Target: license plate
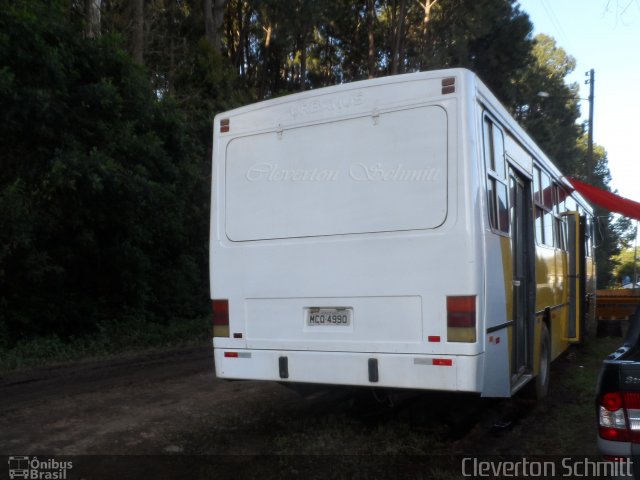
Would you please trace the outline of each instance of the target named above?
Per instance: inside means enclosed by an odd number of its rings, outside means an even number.
[[[352,309],[348,308],[309,308],[307,311],[307,326],[347,326],[351,325],[352,317]]]

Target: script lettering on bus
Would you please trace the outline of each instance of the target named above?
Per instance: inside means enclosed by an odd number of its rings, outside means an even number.
[[[386,182],[432,182],[437,181],[440,174],[441,169],[437,168],[415,169],[410,169],[406,168],[400,163],[390,167],[385,166],[380,162],[372,165],[368,165],[364,163],[357,163],[350,166],[349,172],[352,179],[361,182],[367,181]]]
[[[434,182],[439,180],[441,169],[437,168],[414,169],[406,168],[400,163],[390,166],[386,166],[379,162],[371,165],[360,163],[351,164],[349,168],[349,178],[357,182]],[[314,168],[310,169],[294,168],[282,168],[274,163],[265,162],[254,165],[248,169],[245,175],[246,179],[251,182],[265,181],[272,182],[332,182],[337,180],[342,172],[338,169],[330,169]]]
[[[266,162],[252,166],[245,175],[247,179],[252,182],[264,181],[273,182],[326,182],[335,181],[339,175],[339,170],[315,168],[311,169],[291,169],[281,168],[276,164]]]

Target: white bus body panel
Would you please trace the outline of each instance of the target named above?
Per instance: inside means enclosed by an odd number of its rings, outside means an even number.
[[[486,347],[485,328],[505,322],[504,305],[484,322],[485,254],[484,196],[480,194],[481,173],[477,158],[482,147],[479,139],[475,76],[463,69],[398,76],[332,87],[276,99],[221,114],[215,120],[210,258],[212,298],[229,300],[229,337],[214,337],[216,374],[225,378],[467,391],[500,396],[509,395],[509,375],[485,386],[485,359],[492,368],[508,369],[506,330],[494,333],[493,338],[502,335],[502,341]],[[446,296],[473,295],[477,297],[477,341],[473,343],[447,343]],[[353,314],[349,326],[309,326],[306,321],[309,308],[350,308]],[[377,359],[379,379],[371,383],[368,374],[368,359]],[[456,93],[442,94],[442,79],[455,77]],[[278,358],[288,358],[288,378],[281,378]],[[220,120],[228,121],[229,132],[219,133]],[[225,357],[225,352],[236,352],[239,356]]]

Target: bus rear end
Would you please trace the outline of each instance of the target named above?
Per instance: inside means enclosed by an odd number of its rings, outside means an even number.
[[[459,128],[472,128],[461,120],[460,99],[466,73],[457,70],[354,83],[286,97],[220,114],[215,120],[211,240],[211,282],[214,317],[214,355],[218,377],[338,385],[371,386],[477,392],[482,388],[482,372],[480,327],[482,279],[478,218],[466,208],[479,200],[472,195],[474,178],[459,162],[465,147],[459,140]]]

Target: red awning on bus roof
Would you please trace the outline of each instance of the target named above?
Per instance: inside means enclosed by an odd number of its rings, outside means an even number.
[[[602,189],[579,181],[571,177],[567,177],[572,186],[589,201],[609,211],[618,213],[624,216],[638,220],[640,220],[640,203],[620,196]]]

